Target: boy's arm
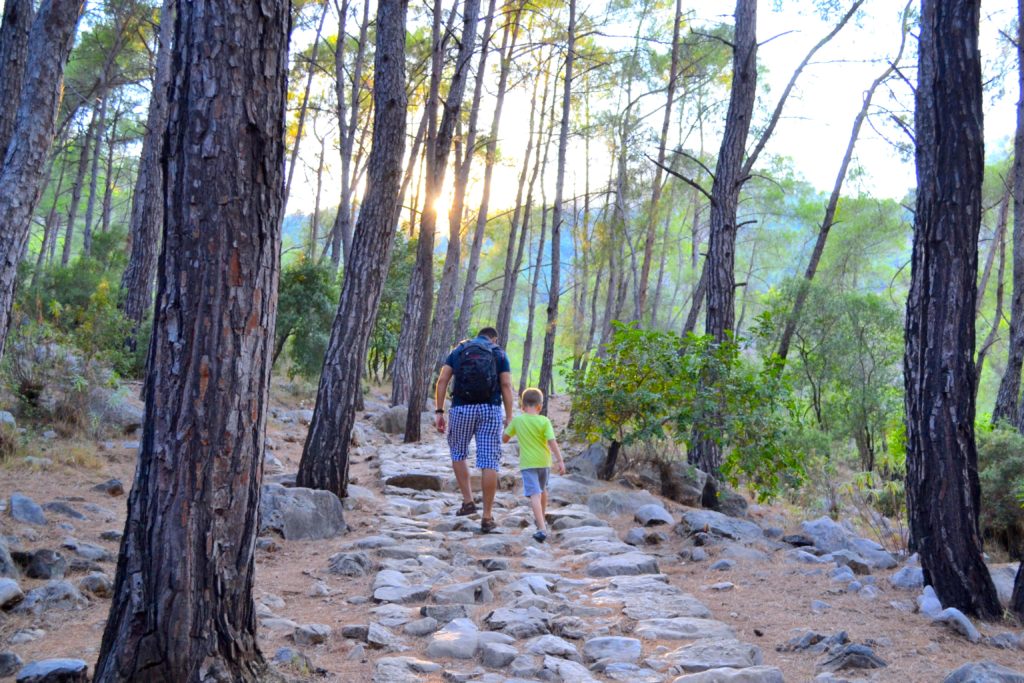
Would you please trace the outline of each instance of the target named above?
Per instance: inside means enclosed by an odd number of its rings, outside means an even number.
[[[559,446],[556,439],[552,438],[547,442],[556,464],[560,475],[565,475],[566,469]]]
[[[502,443],[507,443],[512,440],[511,439],[512,437],[506,432],[502,434]]]

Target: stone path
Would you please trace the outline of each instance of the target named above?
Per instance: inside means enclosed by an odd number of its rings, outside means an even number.
[[[342,631],[373,649],[375,683],[434,680],[515,683],[523,681],[627,681],[634,683],[702,681],[783,681],[777,668],[763,666],[763,654],[757,646],[738,640],[729,625],[717,620],[704,604],[659,571],[659,564],[679,560],[667,550],[665,556],[623,542],[610,521],[635,517],[655,530],[673,519],[651,495],[641,491],[595,491],[595,483],[582,478],[553,478],[548,522],[552,532],[546,544],[533,541],[532,517],[515,492],[514,451],[505,454],[495,515],[500,528],[488,535],[479,534],[479,517],[458,518],[453,513],[460,503],[442,442],[412,446],[387,445],[378,450],[379,474],[385,497],[376,534],[349,543],[329,561],[341,573],[372,575],[371,623],[346,626]],[[631,533],[642,542],[645,530],[640,526]]]

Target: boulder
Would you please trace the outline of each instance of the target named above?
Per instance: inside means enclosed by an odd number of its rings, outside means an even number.
[[[877,543],[866,538],[858,537],[827,516],[823,516],[815,520],[806,521],[801,524],[802,533],[813,541],[814,546],[824,553],[831,553],[842,550],[850,550],[864,559],[866,563],[874,569],[891,569],[897,566],[895,558]]]
[[[24,594],[16,580],[9,578],[0,578],[0,608],[5,610],[13,607],[24,599]]]
[[[593,577],[603,577],[648,574],[660,574],[655,557],[640,552],[628,552],[618,555],[598,558],[589,563],[586,568],[586,575]]]
[[[735,639],[735,632],[725,623],[710,619],[682,617],[662,618],[639,620],[633,632],[644,640],[688,640],[713,639]]]
[[[639,639],[615,636],[606,636],[588,639],[584,644],[583,649],[584,658],[591,662],[598,661],[635,663],[642,654],[642,644]]]
[[[328,561],[328,569],[331,574],[353,577],[357,577],[366,576],[373,568],[374,564],[370,557],[364,552],[340,552],[331,556]]]
[[[294,642],[298,645],[303,646],[311,646],[324,643],[331,636],[331,628],[323,624],[308,624],[298,626],[293,633]]]
[[[68,611],[83,609],[89,602],[75,586],[68,582],[55,580],[48,583],[43,586],[30,590],[25,596],[24,600],[14,608],[14,612],[25,613],[31,613],[37,615],[51,609]]]
[[[666,654],[664,658],[666,662],[680,671],[689,673],[721,668],[733,668],[740,669],[763,664],[763,655],[760,649],[756,646],[733,639],[701,640]]]
[[[683,461],[673,461],[661,469],[661,494],[674,501],[690,507],[700,507],[708,477],[706,473]]]
[[[943,683],[1024,683],[1024,672],[1016,671],[989,661],[967,663],[953,671],[944,679]]]
[[[10,498],[9,511],[10,516],[16,521],[28,524],[44,526],[48,523],[41,507],[30,498],[19,493],[13,493]]]
[[[61,515],[76,520],[86,520],[86,516],[80,513],[67,503],[62,501],[53,501],[45,503],[42,507],[46,511]]]
[[[5,538],[0,534],[0,577],[5,577],[17,579],[20,575],[19,570],[11,555]]]
[[[566,459],[565,463],[567,472],[576,473],[591,479],[597,479],[599,471],[604,465],[607,455],[607,448],[603,445],[599,443],[595,443],[588,446],[584,451],[573,457]]]
[[[107,575],[100,572],[94,572],[78,580],[78,588],[85,593],[93,595],[100,598],[108,598],[112,596],[113,592],[113,583]]]
[[[387,657],[376,660],[372,683],[420,683],[425,679],[424,674],[432,674],[441,671],[441,665],[432,662],[411,657]]]
[[[593,494],[588,497],[587,504],[592,513],[603,515],[616,514],[625,514],[632,515],[640,508],[646,505],[659,503],[658,499],[646,491],[611,490]]]
[[[674,523],[674,519],[663,506],[656,504],[648,504],[640,507],[634,513],[634,518],[641,526],[646,527],[660,525],[670,525]]]
[[[115,391],[105,387],[94,387],[89,394],[89,411],[93,417],[97,418],[99,423],[110,427],[122,434],[128,434],[142,427],[144,416],[144,405],[126,386]]]
[[[12,677],[23,665],[22,659],[15,653],[8,651],[0,652],[0,679]]]
[[[476,654],[480,640],[479,629],[468,619],[463,618],[452,621],[439,631],[433,634],[427,647],[426,654],[432,658],[472,659]]]
[[[47,659],[28,664],[19,671],[16,678],[16,683],[89,683],[88,667],[85,661],[77,659]]]
[[[752,522],[728,516],[712,510],[688,510],[682,516],[681,527],[690,534],[695,534],[702,531],[733,540],[749,542],[763,539],[763,533],[760,527]]]
[[[374,425],[381,431],[387,434],[399,434],[404,433],[407,419],[407,406],[403,405],[398,405],[390,408],[374,418]]]
[[[259,519],[259,534],[274,532],[288,540],[312,540],[332,538],[344,533],[346,529],[341,501],[331,492],[298,487],[287,488],[279,484],[265,484],[262,490]]]
[[[754,666],[740,669],[730,668],[715,668],[696,673],[688,674],[673,679],[672,683],[783,683],[784,679],[781,670],[775,667],[767,666]]]

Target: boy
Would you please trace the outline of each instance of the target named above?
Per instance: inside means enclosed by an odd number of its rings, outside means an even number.
[[[520,456],[520,466],[524,488],[524,495],[529,498],[536,523],[537,530],[532,537],[541,544],[547,537],[545,518],[547,502],[547,484],[553,453],[556,459],[559,474],[564,475],[566,470],[555,436],[551,421],[540,413],[543,403],[543,394],[539,389],[529,388],[524,391],[521,397],[521,405],[523,413],[512,419],[503,433],[502,441],[506,443],[513,437],[518,437]]]

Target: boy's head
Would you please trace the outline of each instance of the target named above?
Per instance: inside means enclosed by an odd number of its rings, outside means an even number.
[[[536,388],[528,388],[521,394],[521,404],[524,412],[535,413],[539,412],[543,405],[543,395],[542,391]]]

